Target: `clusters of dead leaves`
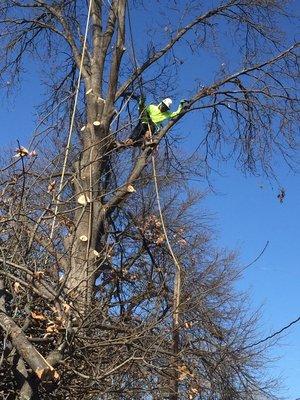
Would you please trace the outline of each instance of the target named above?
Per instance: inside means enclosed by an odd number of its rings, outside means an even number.
[[[162,225],[161,221],[154,215],[153,214],[148,216],[147,216],[143,223],[140,227],[140,229],[143,235],[147,241],[154,243],[157,245],[162,245],[165,241],[165,236],[163,232]]]
[[[15,294],[19,294],[24,288],[19,281],[15,281],[13,285],[13,290]],[[45,272],[43,271],[36,271],[34,272],[33,273],[33,279],[39,281],[45,276]]]
[[[126,270],[120,270],[112,269],[111,271],[103,273],[103,277],[105,284],[107,281],[107,283],[111,281],[124,281],[133,282],[138,280],[138,275],[134,273],[131,273]]]
[[[177,232],[173,235],[175,240],[176,240],[177,244],[179,244],[181,246],[186,246],[188,244],[186,240],[185,240],[183,236],[185,231],[184,230],[183,228],[179,228],[175,231]]]
[[[38,324],[43,324],[45,328],[45,333],[43,337],[45,338],[59,333],[67,328],[70,312],[70,305],[67,303],[63,303],[62,310],[59,310],[55,307],[51,307],[52,314],[51,316],[45,313],[38,310],[31,311],[31,318]]]
[[[182,381],[183,381],[189,378],[193,380],[194,376],[194,373],[184,364],[177,367],[177,371],[179,372],[179,380]],[[193,400],[200,392],[200,388],[194,383],[190,383],[188,386],[188,396],[190,400]]]
[[[32,157],[36,157],[37,155],[36,150],[30,151],[26,148],[22,146],[21,146],[15,150],[15,157],[27,157],[25,156]]]
[[[166,240],[161,220],[153,214],[146,217],[142,224],[140,222],[139,228],[146,240],[157,245],[162,245]],[[173,236],[177,244],[181,246],[186,246],[187,242],[183,236],[184,232],[184,228],[179,228]]]
[[[47,191],[47,193],[50,194],[54,192],[56,188],[56,182],[57,181],[53,180],[48,184]]]

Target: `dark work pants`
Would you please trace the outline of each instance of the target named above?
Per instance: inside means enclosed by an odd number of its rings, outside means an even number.
[[[147,131],[149,130],[149,125],[152,133],[153,134],[154,134],[156,130],[155,125],[151,122],[150,122],[148,127],[148,123],[142,123],[140,120],[139,122],[135,128],[133,130],[130,136],[130,139],[134,140],[132,141],[137,141],[142,139]]]

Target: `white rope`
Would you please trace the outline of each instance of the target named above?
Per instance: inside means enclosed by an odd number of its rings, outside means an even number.
[[[164,234],[165,236],[167,245],[176,267],[178,271],[182,271],[179,263],[174,253],[168,237],[164,221],[162,210],[160,199],[158,184],[157,180],[157,176],[155,158],[153,154],[151,155],[153,170],[153,175],[155,188],[156,194],[157,203],[160,217]]]
[[[176,297],[176,292],[180,295],[181,279],[181,268],[179,263],[175,255],[170,242],[168,236],[164,221],[160,199],[157,177],[155,158],[152,151],[151,157],[152,161],[153,173],[153,178],[155,186],[156,196],[158,208],[163,230],[166,240],[167,246],[171,255],[173,260],[176,267],[178,279],[176,281],[176,286],[174,289],[174,294]],[[128,14],[129,30],[130,34],[131,46],[133,55],[133,59],[135,66],[136,70],[138,69],[138,65],[134,45],[132,31],[131,19],[130,14],[129,7],[127,8]],[[174,308],[175,320],[175,324],[178,324],[178,317],[179,313],[178,309],[180,300],[178,294],[175,304]],[[150,140],[152,143],[152,130],[148,121],[148,128],[150,136]],[[139,81],[140,92],[142,96],[142,86],[141,77],[139,77],[138,83]]]
[[[70,149],[72,134],[75,118],[76,109],[78,100],[80,85],[81,83],[82,71],[84,60],[89,24],[91,12],[91,8],[93,0],[90,0],[89,5],[87,18],[86,23],[85,32],[80,65],[79,73],[77,82],[76,91],[70,125],[65,153],[62,171],[56,202],[50,236],[50,240],[53,238],[56,220],[60,198],[61,193],[63,186],[64,177],[65,173]]]
[[[164,220],[161,204],[159,191],[157,175],[155,158],[153,152],[152,152],[151,156],[153,173],[153,177],[156,195],[157,204],[161,222],[168,249],[173,260],[176,268],[175,280],[174,285],[174,325],[177,326],[179,325],[179,309],[180,301],[181,279],[181,267],[175,255],[171,244],[169,239]],[[152,143],[152,133],[149,122],[148,127],[150,134],[150,140]]]

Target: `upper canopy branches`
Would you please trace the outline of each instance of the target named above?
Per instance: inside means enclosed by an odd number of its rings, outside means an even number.
[[[105,1],[93,0],[87,49],[82,69],[85,91],[92,89],[96,99],[105,99],[105,104],[101,111],[104,126],[109,129],[112,114],[120,99],[129,91],[139,93],[142,75],[144,84],[142,89],[145,94],[151,93],[158,100],[167,91],[178,90],[178,76],[183,77],[181,91],[192,100],[190,107],[206,119],[207,127],[206,134],[201,136],[200,141],[210,142],[206,148],[212,155],[218,137],[225,138],[229,133],[233,139],[231,147],[237,150],[238,157],[246,168],[254,169],[258,159],[262,165],[270,163],[263,160],[262,149],[281,144],[280,152],[285,153],[292,143],[291,139],[298,115],[298,98],[295,90],[298,73],[298,44],[292,35],[284,34],[283,24],[288,22],[289,2],[271,0],[246,2],[242,0],[215,1],[210,4],[186,1],[180,2],[155,2],[143,5],[148,11],[146,25],[148,36],[139,22],[143,13],[130,2],[125,0]],[[87,9],[84,1],[56,1],[34,0],[21,2],[9,0],[0,9],[1,48],[0,75],[2,85],[11,88],[22,72],[25,59],[29,56],[35,56],[38,67],[48,74],[49,99],[54,99],[54,105],[64,96],[71,93],[74,86],[74,74],[79,70]],[[134,18],[133,30],[131,33],[128,18],[130,12]],[[276,141],[267,140],[269,132],[276,132]],[[172,121],[164,133],[176,123]]]

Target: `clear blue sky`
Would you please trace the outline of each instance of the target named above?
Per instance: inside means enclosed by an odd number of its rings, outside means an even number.
[[[207,208],[216,212],[216,226],[218,230],[218,241],[221,246],[238,249],[242,265],[246,265],[255,259],[268,240],[270,244],[261,258],[246,271],[238,287],[250,292],[254,308],[263,304],[262,335],[266,336],[282,327],[300,315],[299,300],[299,293],[300,271],[299,265],[300,255],[299,237],[300,193],[299,176],[282,172],[283,179],[287,194],[284,203],[280,204],[276,197],[277,193],[265,180],[257,178],[245,178],[229,167],[224,169],[225,177],[215,179],[215,187],[224,194],[210,196],[206,201]],[[273,351],[274,356],[282,356],[275,364],[274,372],[282,376],[282,381],[285,387],[284,393],[289,400],[293,400],[300,396],[300,348],[299,344],[300,334],[300,323],[288,330],[288,335],[281,340],[281,346]]]
[[[220,169],[222,176],[213,173],[212,178],[217,194],[210,194],[202,205],[216,215],[214,224],[217,231],[217,242],[219,246],[231,249],[238,249],[242,266],[249,263],[257,256],[268,240],[270,244],[262,257],[246,271],[238,287],[251,293],[254,309],[264,303],[261,333],[266,335],[288,323],[300,315],[299,299],[300,285],[300,271],[299,264],[300,256],[299,235],[300,213],[300,175],[292,174],[284,165],[277,165],[279,182],[286,190],[286,199],[281,205],[277,198],[278,186],[269,182],[265,178],[251,177],[246,178],[231,165],[223,164]],[[30,74],[26,76],[15,98],[9,101],[2,95],[0,102],[0,131],[1,145],[16,147],[16,139],[26,146],[34,129],[36,120],[34,107],[41,100],[42,90],[38,77],[31,65],[26,65]],[[274,373],[281,375],[284,388],[283,394],[289,400],[294,400],[300,396],[300,324],[293,326],[281,342],[282,346],[273,350],[273,356],[282,356],[275,362]],[[198,63],[187,63],[186,72],[203,77],[205,83],[210,62],[202,58]],[[188,135],[197,135],[200,126],[196,127],[192,119],[182,127]],[[178,83],[178,92],[182,92],[179,98],[187,96],[186,75],[182,75]],[[136,29],[142,29],[142,15],[137,19],[141,22]],[[191,149],[191,144],[186,144],[187,149]],[[180,56],[185,56],[183,51]],[[299,1],[297,7],[299,12]]]

